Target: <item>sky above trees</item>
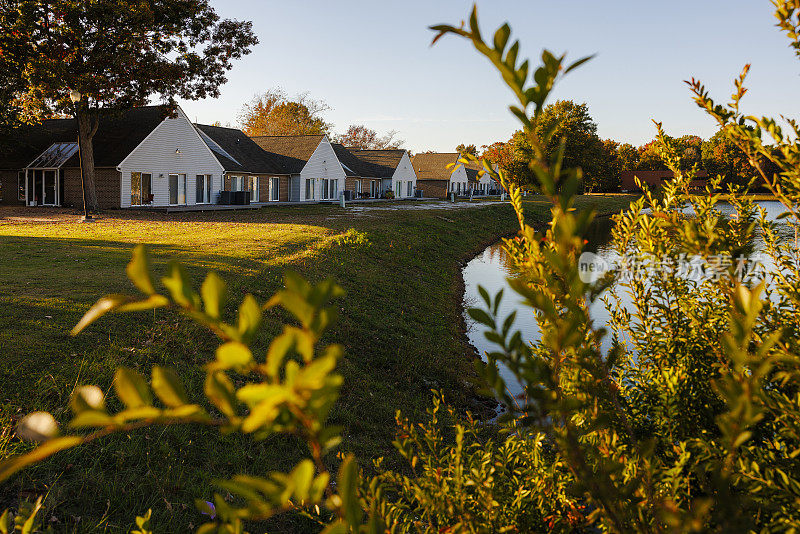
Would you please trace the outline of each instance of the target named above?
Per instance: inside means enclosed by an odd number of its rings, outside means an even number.
[[[332,108],[324,117],[341,133],[351,124],[363,124],[378,131],[397,130],[409,149],[451,151],[460,143],[483,145],[510,138],[516,123],[503,104],[512,100],[495,72],[464,43],[446,38],[430,48],[431,33],[426,26],[438,23],[457,23],[467,16],[472,2],[461,0],[410,0],[400,3],[347,0],[333,3],[314,0],[299,2],[240,0],[229,2],[211,0],[221,16],[251,20],[261,42],[249,56],[235,66],[219,99],[180,103],[189,116],[206,123],[236,124],[240,107],[257,93],[279,85],[291,94],[307,92],[311,98],[325,100]],[[586,103],[602,137],[641,146],[655,136],[651,118],[662,121],[669,135],[695,134],[707,139],[717,131],[714,123],[692,103],[683,79],[699,77],[719,100],[725,100],[732,90],[732,80],[746,62],[752,62],[745,112],[800,117],[800,78],[791,52],[775,27],[769,0],[719,0],[658,2],[576,0],[567,4],[545,0],[514,1],[480,0],[478,6],[484,33],[489,34],[506,20],[514,21],[514,35],[523,42],[522,56],[537,56],[542,48],[568,52],[573,59],[596,52],[598,57],[565,79],[559,90],[560,97]]]

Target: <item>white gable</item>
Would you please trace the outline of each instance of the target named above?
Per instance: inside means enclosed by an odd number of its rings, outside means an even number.
[[[336,180],[338,183],[338,191],[341,192],[345,189],[345,172],[335,153],[329,139],[325,136],[313,153],[300,173],[300,200],[312,200],[311,198],[306,198],[306,180],[313,180],[313,185],[315,193],[313,200],[319,200],[323,200],[323,180]]]
[[[121,207],[131,207],[131,172],[138,172],[150,174],[152,179],[153,206],[169,206],[169,174],[186,175],[187,185],[187,204],[195,204],[194,186],[196,175],[212,175],[212,189],[214,196],[222,187],[223,167],[212,153],[182,109],[177,108],[177,117],[164,119],[118,166],[121,173]]]

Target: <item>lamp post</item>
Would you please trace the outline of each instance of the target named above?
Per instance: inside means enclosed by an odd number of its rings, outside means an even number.
[[[86,197],[86,190],[84,172],[82,160],[82,152],[80,142],[80,128],[78,116],[78,104],[82,97],[81,93],[73,88],[70,92],[69,97],[75,107],[76,126],[78,131],[77,140],[78,138],[78,148],[79,162],[81,185],[82,189],[83,205],[84,214],[82,218],[82,222],[93,222],[93,218],[88,213]]]

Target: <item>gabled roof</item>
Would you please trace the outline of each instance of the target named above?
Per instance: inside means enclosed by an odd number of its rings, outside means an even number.
[[[93,138],[93,148],[96,167],[115,167],[137,147],[170,113],[169,108],[165,106],[145,106],[107,115],[101,116],[97,132]],[[77,128],[75,119],[52,119],[43,121],[40,125],[19,128],[14,131],[11,140],[4,142],[0,152],[0,169],[22,169],[55,143],[69,143],[77,141]],[[79,161],[77,152],[61,165],[65,167],[78,167]]]
[[[448,168],[448,165],[457,163],[459,157],[459,153],[425,153],[415,155],[412,159],[412,165],[417,175],[417,180],[438,180],[449,181],[455,167]]]
[[[282,156],[265,151],[242,131],[238,129],[196,124],[202,138],[223,166],[224,170],[228,172],[244,172],[256,174],[289,174],[284,165]]]
[[[269,136],[255,136],[251,138],[257,145],[267,152],[279,156],[282,166],[288,174],[299,174],[321,142],[327,137],[322,134],[316,135]]]
[[[403,156],[407,152],[403,149],[394,149],[372,150],[352,148],[346,148],[351,154],[360,160],[370,165],[370,168],[377,173],[376,177],[389,178],[393,175]]]
[[[341,163],[347,177],[378,177],[370,165],[356,157],[349,150],[339,143],[332,143],[331,145],[340,163]]]

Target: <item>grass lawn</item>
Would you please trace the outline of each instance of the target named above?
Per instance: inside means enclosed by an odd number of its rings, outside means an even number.
[[[453,404],[466,409],[472,400],[471,367],[461,331],[461,263],[497,239],[514,231],[516,222],[509,204],[496,202],[479,208],[439,210],[394,209],[395,203],[354,212],[334,206],[317,205],[268,208],[252,211],[173,214],[108,212],[96,224],[78,224],[73,216],[58,222],[13,220],[0,214],[0,459],[31,447],[13,437],[14,422],[28,411],[51,410],[61,422],[69,419],[67,403],[74,386],[93,382],[108,391],[115,368],[123,364],[148,374],[152,364],[172,366],[183,376],[189,391],[202,391],[200,365],[212,358],[217,339],[171,311],[106,316],[74,339],[67,332],[97,298],[108,293],[134,293],[123,272],[134,243],[147,243],[159,277],[167,260],[176,258],[186,264],[198,286],[207,269],[216,269],[229,284],[229,315],[247,291],[263,302],[280,287],[283,271],[292,268],[313,281],[331,276],[346,289],[339,320],[324,342],[341,342],[348,352],[339,369],[346,379],[340,402],[332,415],[333,423],[345,425],[343,449],[356,452],[362,466],[381,455],[394,462],[391,445],[396,409],[413,419],[422,417],[429,402],[431,388],[443,389]],[[111,437],[59,455],[14,477],[0,487],[0,509],[17,506],[20,497],[47,494],[48,516],[57,518],[56,531],[128,531],[135,515],[152,508],[158,532],[180,532],[202,520],[194,508],[193,498],[211,498],[214,479],[238,472],[258,474],[290,468],[305,450],[291,438],[272,438],[256,443],[239,436],[224,436],[203,427],[154,428]],[[594,195],[580,200],[604,213],[619,211],[631,197]],[[255,353],[264,351],[270,338],[279,332],[282,317],[271,312],[263,336],[254,343]],[[529,201],[529,217],[545,221],[549,210],[546,201]],[[29,210],[24,214],[39,218],[48,212]],[[367,246],[351,237],[366,236]],[[290,521],[280,528],[298,527]]]

